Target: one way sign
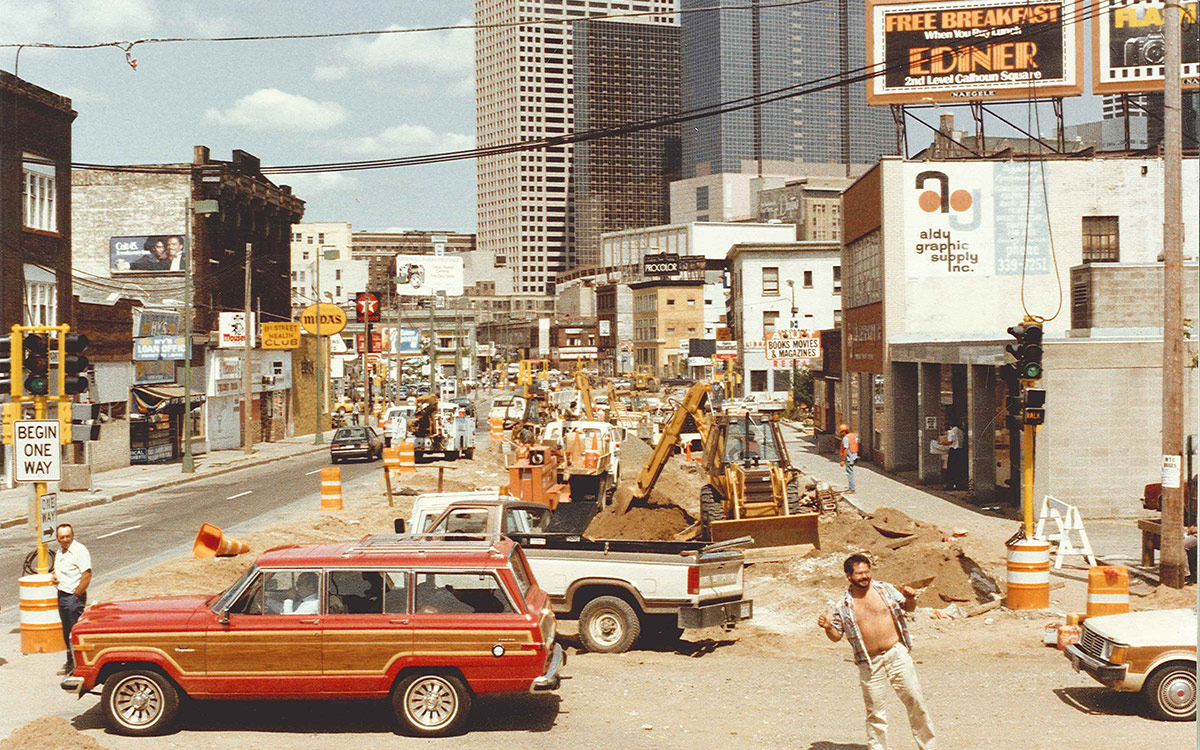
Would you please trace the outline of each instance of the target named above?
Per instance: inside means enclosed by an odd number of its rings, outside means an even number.
[[[14,451],[16,459],[15,481],[20,482],[59,482],[61,477],[61,462],[60,423],[56,420],[22,420],[14,423]]]

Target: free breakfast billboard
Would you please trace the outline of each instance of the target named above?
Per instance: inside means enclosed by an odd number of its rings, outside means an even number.
[[[181,272],[187,269],[187,243],[184,234],[152,235],[110,237],[110,273],[150,273]]]
[[[951,0],[935,2],[907,2],[903,0],[868,0],[867,68],[878,73],[866,81],[868,104],[917,104],[925,102],[960,102],[1071,96],[1083,94],[1082,28],[1080,0],[1050,0],[1043,2],[988,0]]]
[[[463,258],[455,256],[408,255],[397,255],[395,260],[396,264],[396,294],[407,296],[433,296],[440,292],[448,296],[462,296],[464,271]]]
[[[1094,0],[1092,45],[1093,93],[1102,94],[1162,91],[1164,83],[1165,34],[1164,3],[1145,0]],[[1192,0],[1181,4],[1181,76],[1184,87],[1195,88],[1200,82],[1200,36],[1197,32],[1198,2]]]

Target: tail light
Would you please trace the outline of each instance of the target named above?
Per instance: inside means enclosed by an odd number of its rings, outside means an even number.
[[[699,594],[700,584],[700,569],[698,565],[693,565],[688,568],[687,582],[688,594],[693,595]]]

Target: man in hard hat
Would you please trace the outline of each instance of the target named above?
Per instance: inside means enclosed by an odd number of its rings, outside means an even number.
[[[840,424],[838,430],[838,434],[841,439],[839,450],[840,465],[844,467],[846,472],[848,488],[845,494],[855,494],[855,480],[854,467],[858,459],[859,447],[857,434],[848,430],[848,425]]]

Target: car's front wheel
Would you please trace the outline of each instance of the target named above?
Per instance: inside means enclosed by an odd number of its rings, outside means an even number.
[[[418,736],[431,737],[457,733],[463,729],[471,708],[471,693],[457,676],[430,672],[410,675],[399,682],[393,692],[392,701],[397,720],[408,733]]]
[[[101,701],[106,723],[115,733],[131,736],[150,736],[168,731],[174,723],[179,707],[179,693],[167,678],[151,670],[128,670],[111,675],[106,679]]]
[[[1194,663],[1178,662],[1171,662],[1156,669],[1147,679],[1143,687],[1143,691],[1150,713],[1157,719],[1170,721],[1190,721],[1196,719],[1197,701],[1197,690],[1196,667]]]

